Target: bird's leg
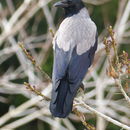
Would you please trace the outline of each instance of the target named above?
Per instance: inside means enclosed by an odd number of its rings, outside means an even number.
[[[80,91],[84,91],[85,90],[83,82],[82,84],[81,82],[80,87],[79,89],[83,89]]]
[[[84,84],[82,82],[79,86],[79,88],[77,94],[77,95],[82,97],[83,99],[84,93]]]

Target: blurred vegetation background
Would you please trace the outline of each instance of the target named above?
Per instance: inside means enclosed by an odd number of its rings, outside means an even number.
[[[41,101],[41,98],[33,94],[24,87],[23,82],[28,82],[33,85],[35,85],[38,90],[42,92],[46,95],[50,95],[51,85],[41,73],[37,71],[18,46],[18,42],[23,42],[23,43],[31,55],[35,58],[37,62],[47,74],[51,77],[53,64],[52,36],[49,30],[52,29],[55,33],[63,18],[64,13],[62,9],[53,8],[53,4],[57,1],[55,0],[0,0],[0,77],[0,129],[7,130],[13,129],[20,130],[62,130],[66,129],[75,130],[83,130],[84,127],[77,116],[74,113],[70,114],[69,118],[64,120],[62,119],[56,119],[52,117],[48,109],[49,103],[45,101]],[[119,55],[124,49],[130,56],[130,0],[84,0],[85,5],[89,12],[91,17],[96,24],[98,29],[99,37],[99,44],[95,61],[93,67],[90,68],[90,72],[86,76],[84,81],[85,87],[85,95],[84,95],[86,103],[95,108],[101,112],[127,125],[130,125],[130,109],[124,98],[119,90],[115,87],[113,79],[109,78],[106,74],[107,60],[104,49],[103,50],[104,46],[102,42],[104,37],[108,36],[107,29],[108,26],[113,26],[118,44],[118,50]],[[117,130],[121,129],[121,128],[93,114],[87,110],[81,109],[82,112],[85,113],[86,121],[92,125],[96,127],[97,130]],[[127,91],[129,96],[129,88]]]

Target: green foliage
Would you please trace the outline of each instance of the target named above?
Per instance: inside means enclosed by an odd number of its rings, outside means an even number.
[[[44,65],[43,63],[43,67],[42,67],[45,72],[51,77],[52,73],[53,63],[53,51],[52,48],[47,59],[45,63]]]
[[[91,16],[93,20],[96,24],[97,26],[98,32],[100,35],[101,32],[104,28],[104,23],[102,17],[103,19],[103,16],[101,8],[103,6],[94,6],[91,8],[94,8],[92,12]]]
[[[10,101],[10,105],[14,105],[16,107],[25,102],[26,100],[27,102],[27,98],[22,95],[18,94],[14,95],[10,95],[9,99]]]
[[[1,116],[7,112],[9,107],[9,105],[4,103],[1,103],[0,101],[0,116]],[[1,96],[4,96],[2,93]]]
[[[107,130],[120,130],[120,127],[116,126],[111,123],[108,123],[107,127],[108,126],[106,129]]]

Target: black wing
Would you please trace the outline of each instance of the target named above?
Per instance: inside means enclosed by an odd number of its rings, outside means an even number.
[[[61,118],[65,117],[71,112],[72,108],[73,100],[82,81],[88,69],[92,63],[96,49],[97,49],[97,35],[96,37],[96,41],[93,47],[92,47],[87,51],[81,55],[78,55],[76,51],[76,46],[72,51],[71,49],[68,51],[67,52],[63,51],[63,49],[58,48],[57,44],[56,44],[54,57],[53,76],[53,83],[52,98],[50,106],[50,110],[55,117],[61,117]]]

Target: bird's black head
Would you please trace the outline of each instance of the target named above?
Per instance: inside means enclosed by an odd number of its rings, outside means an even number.
[[[73,14],[72,15],[76,13],[78,13],[78,11],[84,7],[84,5],[82,1],[80,0],[62,0],[54,4],[55,7],[60,7],[65,9],[66,16],[67,15]]]

